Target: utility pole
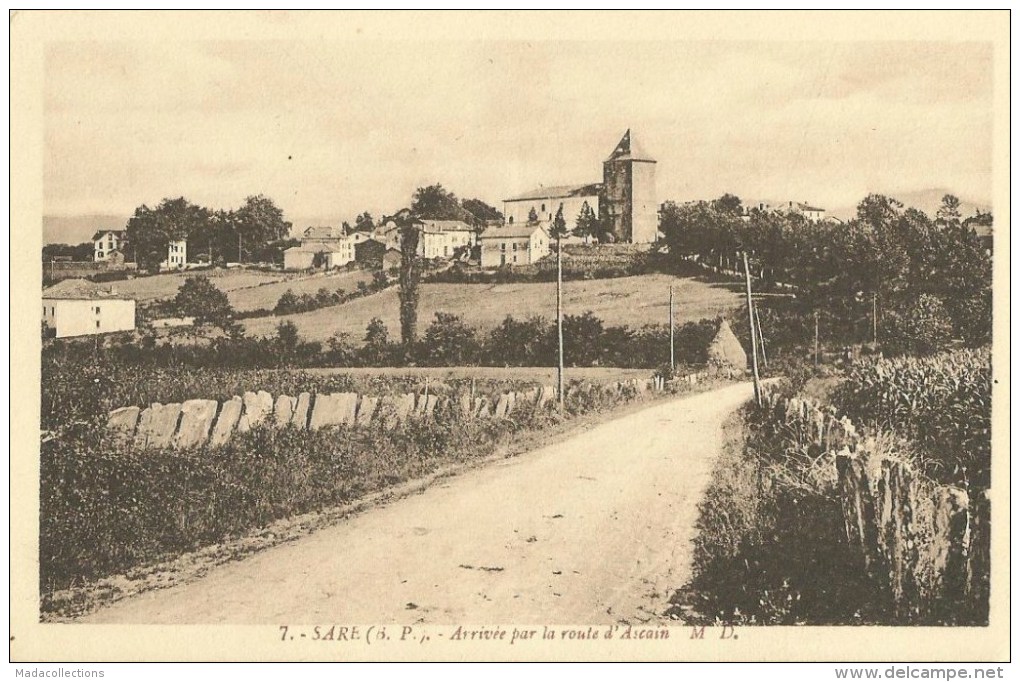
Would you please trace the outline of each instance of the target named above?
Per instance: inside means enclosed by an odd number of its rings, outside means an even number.
[[[238,232],[238,261],[239,263],[243,262],[242,240],[242,236],[240,232]]]
[[[671,370],[675,370],[675,352],[674,329],[674,305],[673,286],[670,284],[669,293],[669,327],[670,349],[670,364]]]
[[[751,282],[746,251],[742,253],[745,276],[747,304],[749,317],[749,327],[752,350],[752,364],[754,395],[756,403],[759,407],[762,404],[760,383],[758,367],[757,348],[754,315],[751,288]]]
[[[561,236],[557,233],[557,322],[558,344],[558,395],[559,407],[561,414],[564,410],[564,351],[563,328],[562,295],[562,253]]]
[[[817,310],[814,313],[814,365],[817,367],[819,363],[819,314]]]
[[[757,327],[757,332],[760,345],[763,364],[766,369],[768,365],[765,344],[763,336],[759,312],[756,305],[754,315]]]
[[[873,294],[873,342],[877,348],[878,335],[877,314],[877,290]]]

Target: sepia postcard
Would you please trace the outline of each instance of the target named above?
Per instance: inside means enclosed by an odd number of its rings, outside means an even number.
[[[12,11],[11,42],[11,625],[10,661],[396,661],[1001,662],[1010,659],[1009,266],[1009,13],[1005,11],[791,12],[369,12]]]

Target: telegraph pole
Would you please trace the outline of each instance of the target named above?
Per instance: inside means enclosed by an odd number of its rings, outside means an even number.
[[[558,344],[558,399],[560,412],[562,413],[564,409],[564,352],[563,329],[562,294],[562,250],[561,237],[557,233],[557,322]]]
[[[746,251],[742,252],[746,286],[746,293],[749,318],[749,327],[752,350],[752,364],[754,395],[756,403],[759,407],[762,404],[760,383],[758,367],[757,348],[754,315],[751,288],[751,282]]]
[[[763,364],[766,369],[768,365],[765,344],[763,336],[760,318],[760,314],[756,305],[754,315],[757,327],[757,332],[760,345]]]
[[[675,370],[675,351],[674,328],[674,303],[673,286],[670,284],[669,293],[669,327],[670,349],[670,364],[671,370]]]
[[[873,294],[873,342],[877,348],[878,335],[877,316],[877,290]]]
[[[819,361],[819,314],[817,310],[814,313],[814,365],[818,367]]]

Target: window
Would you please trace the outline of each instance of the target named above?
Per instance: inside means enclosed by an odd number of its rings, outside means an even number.
[[[545,213],[546,211],[546,206],[543,202],[541,205],[541,212]]]
[[[96,328],[99,329],[100,327],[100,321],[98,320],[96,320]]]
[[[502,251],[506,251],[506,242],[502,242],[501,245],[501,249]]]
[[[103,258],[104,256],[104,255],[103,251],[98,251],[96,255],[97,258]]]
[[[518,247],[518,245],[515,241],[512,246],[513,251],[517,251]]]
[[[101,310],[99,306],[96,306],[95,308],[95,312],[97,315],[100,314]]]
[[[512,225],[514,223],[514,219],[513,216],[510,216],[508,220],[508,224]]]
[[[500,263],[501,265],[505,265],[506,263],[506,256],[505,254],[501,254],[500,259]]]

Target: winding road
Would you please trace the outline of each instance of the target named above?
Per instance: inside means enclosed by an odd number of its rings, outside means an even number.
[[[83,622],[148,624],[409,623],[622,623],[661,622],[669,594],[688,580],[698,505],[722,442],[721,425],[728,415],[751,397],[751,385],[743,383],[662,403],[599,425],[566,440],[448,478],[421,493],[372,509],[294,542],[274,547],[244,560],[220,566],[194,582],[125,599],[84,618]]]

